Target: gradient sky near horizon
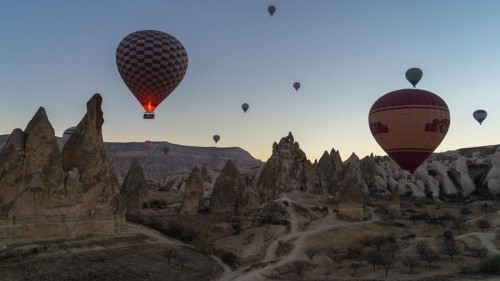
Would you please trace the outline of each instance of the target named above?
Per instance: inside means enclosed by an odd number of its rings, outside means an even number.
[[[78,123],[85,112],[85,102],[97,91],[103,96],[104,125],[103,132],[105,141],[121,142],[150,140],[197,146],[241,147],[264,162],[271,155],[272,143],[291,132],[311,161],[319,159],[324,151],[339,150],[344,161],[353,151],[360,157],[371,154],[386,155],[371,135],[368,125],[368,110],[378,98],[389,91],[411,87],[403,75],[409,67],[420,67],[425,74],[417,87],[436,93],[447,102],[451,115],[451,125],[447,136],[436,151],[441,151],[500,143],[500,1],[494,0],[313,0],[277,0],[273,1],[245,0],[164,0],[134,1],[3,0],[0,11],[0,134],[9,134],[15,127],[24,129],[39,106],[44,106],[57,135],[61,136],[65,129]],[[167,32],[181,41],[188,52],[189,66],[185,77],[177,89],[156,109],[156,120],[142,120],[142,108],[123,82],[116,68],[115,53],[118,43],[129,33],[145,29],[153,29]],[[485,109],[489,114],[481,127],[471,116],[475,109]],[[278,9],[272,18],[267,12],[268,5],[275,5]],[[291,86],[297,80],[303,86],[296,92]],[[251,108],[244,114],[240,107],[245,101]],[[215,133],[222,137],[216,145],[212,139]]]

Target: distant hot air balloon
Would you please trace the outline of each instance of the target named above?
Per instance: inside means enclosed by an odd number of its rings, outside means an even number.
[[[74,132],[76,128],[77,127],[70,127],[66,129],[63,133],[62,140],[63,146],[64,146],[70,137]]]
[[[297,91],[301,86],[302,85],[298,82],[294,82],[293,84],[293,88]]]
[[[215,142],[216,143],[220,140],[220,136],[219,135],[215,135],[214,134],[213,139]]]
[[[272,17],[273,15],[276,11],[276,7],[274,5],[270,5],[268,8],[268,12]]]
[[[246,113],[249,108],[249,105],[247,103],[243,103],[241,107],[242,107],[243,111]]]
[[[174,37],[164,32],[153,30],[142,30],[127,35],[119,44],[116,51],[116,62],[119,73],[126,85],[143,107],[145,111],[144,116],[145,119],[154,119],[154,112],[157,106],[174,91],[185,75],[188,65],[188,57],[185,49],[181,43]]]
[[[162,149],[163,153],[166,155],[169,153],[170,149],[168,146],[164,146]]]
[[[473,112],[473,116],[482,126],[482,122],[486,119],[487,115],[487,112],[484,110],[477,110]]]
[[[423,73],[421,69],[419,68],[411,68],[406,71],[405,75],[407,79],[413,86],[415,89],[415,87],[421,79],[423,75]]]
[[[435,94],[428,91],[417,89],[403,89],[388,93],[377,100],[372,106],[369,113],[369,124],[371,132],[377,142],[392,159],[403,169],[407,170],[412,173],[428,158],[446,136],[450,123],[450,116],[448,107],[444,100]]]

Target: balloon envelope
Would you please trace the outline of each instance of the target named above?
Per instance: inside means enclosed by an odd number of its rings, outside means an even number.
[[[298,82],[294,82],[293,84],[293,88],[296,90],[298,90],[301,86],[302,85]]]
[[[384,150],[400,167],[413,173],[434,151],[444,138],[448,130],[450,123],[450,116],[448,106],[440,97],[433,93],[418,89],[403,89],[388,93],[377,100],[372,106],[369,113],[369,124],[371,132],[377,142]]]
[[[166,156],[168,154],[170,149],[169,148],[168,146],[164,146],[162,149],[163,152]]]
[[[276,7],[274,5],[270,5],[268,8],[268,12],[272,17],[273,15],[276,11]]]
[[[214,134],[213,139],[215,142],[216,143],[220,140],[220,136],[219,135],[215,135]]]
[[[75,131],[76,127],[70,127],[66,129],[63,133],[62,139],[63,145],[64,145]]]
[[[145,149],[149,149],[152,147],[153,143],[150,141],[148,140],[144,142],[144,147]]]
[[[419,68],[411,68],[406,71],[405,75],[408,81],[415,87],[416,85],[421,79],[423,75],[423,73],[421,69]]]
[[[473,116],[482,126],[482,122],[486,119],[487,115],[487,112],[484,110],[477,110],[473,112]]]
[[[243,103],[241,107],[242,107],[243,111],[246,113],[249,108],[249,105],[247,103]]]
[[[116,51],[116,62],[119,73],[126,85],[143,107],[146,113],[153,113],[158,105],[173,92],[185,75],[188,65],[188,59],[186,51],[182,44],[174,37],[164,32],[153,30],[142,30],[127,35],[119,44]]]

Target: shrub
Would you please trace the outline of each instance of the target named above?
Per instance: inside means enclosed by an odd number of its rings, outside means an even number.
[[[478,268],[478,273],[500,273],[500,255],[496,255],[494,256],[481,261]]]
[[[467,207],[465,207],[461,209],[460,213],[463,215],[473,214],[472,213]]]

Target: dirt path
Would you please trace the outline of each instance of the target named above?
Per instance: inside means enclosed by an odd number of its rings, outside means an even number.
[[[293,209],[294,204],[303,207],[309,212],[314,213],[311,209],[307,208],[306,202],[300,202],[303,200],[292,198],[292,196],[284,195],[275,201],[279,202],[288,201],[287,211],[290,217],[291,227],[290,233],[272,242],[266,250],[266,255],[259,263],[263,266],[256,268],[247,266],[231,273],[229,279],[223,280],[237,280],[241,281],[266,280],[266,276],[275,269],[287,264],[295,260],[300,260],[307,259],[304,253],[304,243],[308,236],[336,228],[351,227],[358,225],[372,223],[380,219],[374,216],[371,220],[358,222],[347,222],[338,220],[335,213],[330,212],[325,216],[311,222],[305,229],[301,230],[298,226],[301,221],[307,221]],[[277,257],[276,252],[280,243],[285,243],[294,240],[292,248],[288,253],[281,257]]]
[[[456,238],[461,238],[471,236],[473,236],[478,239],[483,246],[491,253],[496,255],[500,253],[500,249],[496,248],[492,241],[495,239],[495,233],[471,232],[473,233],[469,233],[462,235],[461,235]]]

